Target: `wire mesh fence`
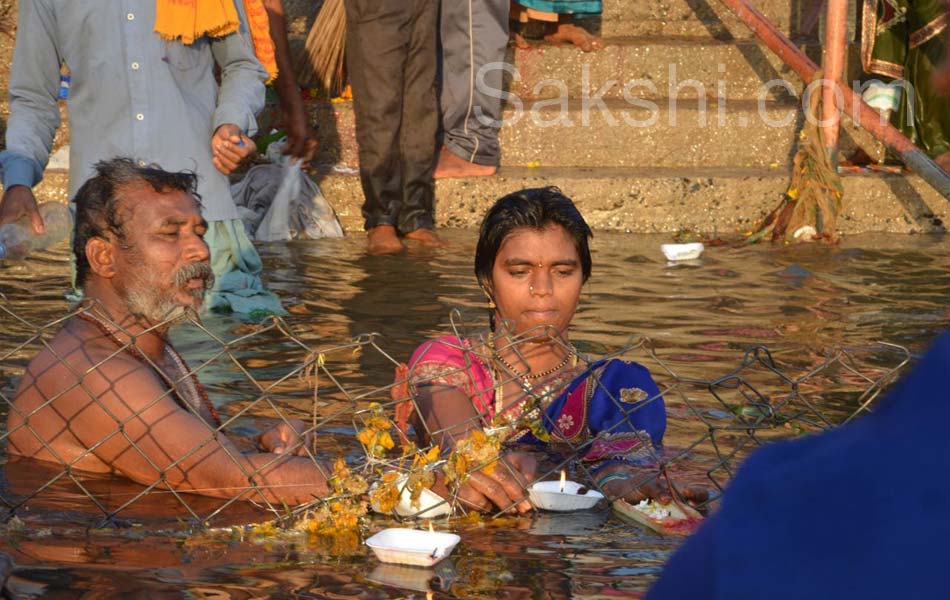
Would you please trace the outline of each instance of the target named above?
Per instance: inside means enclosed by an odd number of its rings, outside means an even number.
[[[0,498],[7,519],[43,507],[80,513],[102,526],[144,522],[154,513],[202,527],[245,521],[293,523],[314,529],[355,527],[368,509],[401,518],[431,518],[480,510],[496,516],[518,506],[534,482],[564,477],[609,497],[632,496],[651,489],[681,497],[698,488],[697,505],[712,505],[743,459],[758,445],[834,427],[866,411],[909,359],[906,349],[890,345],[835,349],[780,365],[763,345],[737,356],[734,370],[707,379],[682,375],[643,337],[606,356],[590,359],[551,330],[540,329],[494,341],[453,317],[451,334],[438,346],[420,347],[410,369],[400,357],[390,356],[373,333],[312,348],[281,318],[271,318],[224,337],[192,316],[176,317],[174,343],[157,355],[140,346],[141,338],[110,319],[102,306],[86,301],[55,321],[39,324],[20,318],[4,300],[0,313],[8,339],[0,356],[0,400],[8,416],[1,437],[7,448],[6,480]],[[521,486],[510,502],[479,505],[468,492],[484,472]],[[555,344],[566,359],[549,373],[530,373],[522,351],[537,343]],[[514,457],[528,452],[540,456],[529,478]],[[453,397],[469,408],[445,417]],[[136,387],[137,377],[154,382],[151,387]],[[372,364],[372,377],[354,376]],[[115,473],[135,481],[119,486]],[[172,348],[181,345],[190,365]]]

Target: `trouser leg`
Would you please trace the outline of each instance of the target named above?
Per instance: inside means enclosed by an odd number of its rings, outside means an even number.
[[[403,198],[402,176],[399,157],[400,131],[403,107],[404,72],[409,38],[407,26],[411,8],[405,1],[387,2],[380,0],[346,0],[347,24],[347,66],[353,93],[357,141],[359,148],[360,177],[364,195],[363,213],[366,229],[385,224],[396,225]]]
[[[439,0],[402,0],[413,6],[408,58],[405,71],[403,112],[402,116],[401,159],[403,170],[404,198],[398,221],[400,233],[407,233],[416,229],[434,227],[434,183],[433,176],[436,154],[436,137],[439,123],[436,91],[437,29]]]
[[[502,69],[508,38],[509,0],[442,0],[441,33],[443,78],[441,103],[443,114],[444,144],[450,151],[468,161],[479,164],[497,166],[500,159],[498,136],[501,120]]]

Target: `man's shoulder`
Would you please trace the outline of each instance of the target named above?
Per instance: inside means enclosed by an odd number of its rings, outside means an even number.
[[[76,319],[70,319],[45,348],[32,359],[27,369],[28,375],[37,380],[53,381],[68,385],[70,380],[94,381],[98,379],[134,376],[135,371],[144,371],[145,365],[99,332],[93,327]]]

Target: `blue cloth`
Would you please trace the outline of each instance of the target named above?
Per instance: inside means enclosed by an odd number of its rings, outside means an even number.
[[[542,420],[547,430],[552,432],[572,394],[583,391],[589,399],[586,408],[587,424],[592,435],[603,433],[613,434],[646,431],[655,447],[661,445],[666,425],[666,414],[665,405],[658,388],[646,367],[635,362],[628,362],[617,359],[605,359],[592,364],[588,371],[571,382],[562,394],[545,409],[546,418]],[[643,398],[633,402],[623,402],[623,390],[641,390]],[[581,386],[591,386],[592,392],[581,390]]]
[[[517,0],[517,3],[521,6],[543,12],[562,14],[600,14],[602,11],[602,1],[578,0]]]
[[[721,508],[670,560],[661,577],[648,594],[648,600],[679,598],[796,600],[857,598],[866,599],[943,598],[950,595],[950,571],[947,567],[946,548],[950,535],[950,404],[947,391],[950,368],[950,334],[943,334],[908,376],[896,385],[873,413],[837,430],[798,441],[771,445],[757,452],[743,466],[725,494]]]
[[[95,162],[121,155],[156,163],[168,171],[191,170],[197,172],[204,217],[211,222],[239,218],[230,193],[228,179],[213,166],[210,139],[216,127],[230,122],[252,136],[256,129],[255,114],[263,108],[266,72],[256,59],[244,19],[243,2],[235,3],[241,18],[241,31],[219,38],[200,38],[190,45],[164,40],[154,30],[156,0],[19,0],[18,31],[8,87],[10,112],[6,132],[6,149],[0,156],[4,188],[16,185],[31,187],[41,180],[60,119],[59,95],[61,63],[67,64],[71,76],[68,106],[71,141],[69,195],[70,199],[91,174]],[[221,86],[214,79],[215,63],[221,67]]]

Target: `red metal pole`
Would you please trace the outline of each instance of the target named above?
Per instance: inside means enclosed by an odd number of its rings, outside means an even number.
[[[833,165],[837,165],[837,148],[839,132],[841,108],[838,104],[845,57],[848,0],[829,0],[826,15],[825,42],[823,50],[823,81],[821,87],[822,98],[820,127],[826,150],[830,155]]]
[[[939,193],[950,200],[950,176],[895,128],[881,118],[880,114],[868,105],[847,86],[840,86],[844,102],[843,110],[857,123],[872,134],[877,139],[895,151],[909,168],[920,176]],[[818,67],[758,11],[745,0],[721,0],[734,14],[756,33],[761,40],[802,78],[806,84],[811,83]]]

